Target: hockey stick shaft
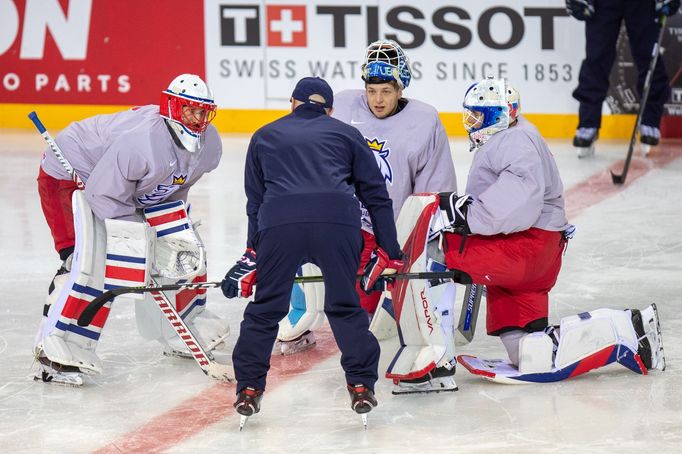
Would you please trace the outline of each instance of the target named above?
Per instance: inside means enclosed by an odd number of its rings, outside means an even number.
[[[184,321],[168,298],[160,291],[151,292],[153,299],[178,336],[183,342],[188,349],[193,358],[205,374],[212,378],[224,381],[234,381],[234,375],[231,370],[230,366],[221,364],[216,361],[212,354],[204,349]],[[157,284],[152,278],[152,282],[155,286]]]
[[[109,290],[96,297],[88,304],[79,317],[78,322],[78,326],[88,326],[99,310],[108,302],[117,296],[134,293],[138,294],[152,292],[203,289],[221,287],[222,281],[207,282],[174,284],[149,287],[121,287]],[[388,275],[387,277],[400,280],[409,279],[453,279],[461,273],[454,271],[447,271],[445,272],[432,272],[404,273]],[[324,282],[323,276],[299,276],[294,279],[294,282],[299,284]],[[360,279],[363,275],[359,275],[356,279]]]
[[[230,366],[217,363],[210,352],[205,351],[177,311],[164,294],[160,292],[152,292],[153,298],[164,316],[188,349],[194,359],[205,374],[222,381],[234,381],[234,375]],[[77,175],[73,167],[66,158],[58,145],[47,131],[35,112],[31,112],[28,116],[46,141],[61,164],[81,190],[86,187]],[[90,322],[99,309],[105,305],[107,301],[103,302],[90,316]],[[157,285],[153,279],[153,285]],[[78,320],[83,316],[83,312]]]
[[[84,184],[75,172],[75,171],[62,152],[55,140],[54,140],[38,117],[36,111],[31,111],[28,116],[29,118],[47,143],[55,156],[74,181],[79,189],[84,189]]]
[[[628,151],[622,172],[619,175],[611,171],[611,175],[613,184],[621,185],[625,182],[633,154],[636,138],[641,125],[641,120],[648,98],[652,78],[661,50],[661,45],[665,30],[666,16],[662,15],[659,20],[660,24],[660,29],[657,41],[652,48],[652,55],[643,86],[642,94],[638,111],[635,123],[630,140]]]
[[[466,287],[463,303],[457,330],[464,340],[463,344],[468,344],[473,340],[482,296],[484,292],[484,286],[481,284],[469,284]]]

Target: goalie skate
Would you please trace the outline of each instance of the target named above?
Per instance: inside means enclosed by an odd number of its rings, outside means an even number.
[[[207,352],[211,352],[217,349],[222,349],[225,345],[224,341],[229,335],[230,331],[229,326],[224,321],[207,310],[204,311],[187,323],[188,327],[197,338]],[[193,358],[192,354],[188,349],[184,342],[178,337],[168,339],[163,352],[164,356],[186,358]]]
[[[414,380],[394,380],[395,386],[392,392],[393,395],[410,394],[420,394],[446,392],[453,392],[459,390],[454,378],[454,369],[449,370],[444,367],[439,367],[425,376]]]
[[[633,325],[637,334],[639,343],[638,348],[638,353],[647,370],[665,370],[666,365],[661,333],[660,324],[656,304],[652,304],[646,308],[641,310],[632,310],[632,319]]]
[[[307,331],[297,338],[290,341],[283,341],[278,339],[275,344],[273,353],[276,354],[286,356],[292,355],[314,348],[316,344],[314,333],[311,331]]]
[[[80,369],[74,366],[67,366],[52,362],[47,358],[43,356],[37,358],[39,369],[33,377],[34,381],[41,381],[45,383],[62,385],[64,386],[79,387],[83,385],[83,374]]]

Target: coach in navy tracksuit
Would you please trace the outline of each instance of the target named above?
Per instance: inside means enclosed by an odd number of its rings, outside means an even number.
[[[261,128],[252,137],[246,158],[245,187],[247,198],[248,232],[247,251],[226,276],[223,291],[227,297],[250,295],[256,276],[258,281],[254,301],[247,306],[233,357],[238,393],[247,387],[263,392],[272,350],[278,331],[278,322],[288,313],[290,297],[297,269],[304,263],[312,262],[322,270],[325,286],[325,312],[342,355],[341,362],[348,384],[363,384],[372,390],[378,375],[379,345],[368,329],[368,317],[359,304],[355,283],[362,244],[358,198],[370,212],[378,244],[392,260],[400,257],[392,211],[392,203],[375,160],[363,137],[355,128],[330,117],[333,101],[333,91],[323,79],[308,77],[300,80],[292,95],[292,113]]]

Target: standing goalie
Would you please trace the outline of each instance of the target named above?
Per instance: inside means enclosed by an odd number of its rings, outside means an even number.
[[[36,379],[48,382],[80,386],[83,374],[101,373],[102,364],[95,350],[108,315],[110,302],[99,311],[89,326],[79,327],[76,320],[89,302],[105,290],[117,287],[146,285],[152,278],[161,283],[174,283],[180,280],[198,282],[207,280],[203,246],[194,229],[185,205],[189,189],[204,174],[216,168],[223,151],[216,128],[210,124],[217,112],[212,92],[199,76],[184,73],[174,79],[161,96],[160,105],[148,105],[109,115],[99,115],[71,124],[56,137],[56,143],[84,186],[82,191],[50,149],[45,152],[38,177],[38,187],[42,208],[62,264],[50,285],[34,350],[40,369]],[[215,349],[229,333],[228,325],[205,309],[205,290],[184,290],[166,295],[207,350]],[[136,317],[139,331],[144,337],[162,342],[166,354],[192,357],[149,296],[136,305]]]

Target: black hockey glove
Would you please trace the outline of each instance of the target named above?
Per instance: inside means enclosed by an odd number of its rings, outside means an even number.
[[[573,17],[580,21],[584,21],[588,20],[593,17],[595,13],[594,0],[565,0],[567,12]]]
[[[471,233],[467,220],[467,213],[468,207],[473,200],[471,196],[467,194],[458,197],[454,192],[446,192],[444,193],[439,193],[439,206],[442,212],[444,212],[448,219],[448,223],[451,231],[465,235],[467,235]]]
[[[681,0],[656,0],[655,9],[657,16],[663,15],[667,16],[671,16],[677,13],[680,8]]]
[[[256,253],[251,249],[247,249],[242,256],[232,268],[227,273],[221,285],[221,289],[225,297],[232,298],[239,296],[245,298],[251,296],[256,280]]]

